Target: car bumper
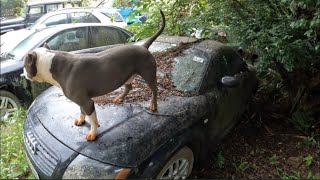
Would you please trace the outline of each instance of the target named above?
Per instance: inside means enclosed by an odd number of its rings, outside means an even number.
[[[44,128],[38,119],[36,110],[32,108],[34,106],[31,105],[24,124],[23,141],[25,151],[28,162],[36,179],[64,179],[62,178],[71,179],[84,179],[112,179],[116,178],[123,179],[127,177],[131,172],[131,168],[125,168],[112,165],[101,162],[82,155],[73,150],[70,149],[52,136],[48,130]]]
[[[53,137],[41,124],[36,118],[32,118],[29,116],[27,116],[24,126],[23,139],[25,152],[31,168],[36,178],[45,179],[61,179],[65,170],[70,162],[79,154],[65,146]]]

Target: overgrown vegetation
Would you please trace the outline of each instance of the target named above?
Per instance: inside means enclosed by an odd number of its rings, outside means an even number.
[[[287,116],[290,121],[304,132],[308,131],[314,134],[320,133],[316,125],[319,125],[320,109],[320,97],[318,93],[320,88],[320,1],[316,0],[282,0],[278,1],[270,0],[193,0],[190,1],[178,0],[171,1],[167,0],[158,0],[156,4],[149,0],[140,0],[137,4],[137,9],[131,16],[143,12],[147,12],[150,18],[144,24],[138,23],[126,27],[135,33],[135,38],[138,39],[148,37],[158,29],[160,20],[159,8],[165,12],[167,22],[165,33],[172,35],[177,35],[196,36],[204,38],[208,38],[230,43],[241,43],[250,52],[254,52],[259,54],[259,60],[256,64],[259,71],[260,85],[259,92],[268,104],[280,106],[282,115]],[[225,32],[227,36],[226,39],[221,40],[220,32]]]
[[[0,141],[1,156],[0,167],[0,179],[28,178],[33,179],[35,178],[31,172],[30,168],[29,168],[27,160],[24,153],[23,144],[23,134],[22,136],[23,128],[23,124],[25,117],[26,112],[24,109],[20,109],[11,117],[7,120],[1,120],[0,127],[1,136]]]

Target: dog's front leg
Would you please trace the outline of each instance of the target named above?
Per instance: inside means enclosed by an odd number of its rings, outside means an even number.
[[[98,124],[97,115],[96,117],[96,112],[95,109],[91,115],[89,115],[90,123],[91,128],[89,132],[87,133],[86,138],[88,141],[92,141],[95,140],[97,132],[97,128],[101,125]]]
[[[75,124],[76,126],[80,126],[80,125],[84,124],[85,120],[85,116],[86,116],[83,110],[80,108],[81,111],[80,116],[80,117],[75,120]]]
[[[81,108],[86,115],[89,116],[90,123],[90,127],[91,127],[90,131],[87,133],[86,138],[88,141],[92,141],[95,140],[97,132],[97,128],[100,126],[98,122],[94,105],[93,101],[90,99],[89,98],[86,102],[85,100],[83,104],[82,102]]]

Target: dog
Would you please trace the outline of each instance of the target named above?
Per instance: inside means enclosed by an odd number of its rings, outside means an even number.
[[[23,74],[28,80],[40,82],[46,82],[58,87],[62,90],[65,96],[72,101],[80,106],[81,116],[75,120],[75,125],[80,126],[85,122],[85,116],[89,117],[91,129],[86,136],[86,141],[91,141],[95,140],[97,133],[97,129],[99,125],[94,105],[92,98],[106,94],[115,90],[124,85],[124,91],[117,97],[112,100],[116,103],[122,102],[125,97],[132,88],[132,81],[136,75],[140,75],[145,81],[152,92],[151,102],[149,109],[153,111],[157,111],[157,88],[156,71],[157,67],[155,59],[148,49],[149,47],[163,31],[165,27],[165,18],[163,13],[160,9],[162,20],[162,25],[158,31],[141,45],[120,45],[95,54],[75,54],[66,52],[49,50],[45,42],[44,47],[38,48],[27,54],[24,60],[24,70]]]

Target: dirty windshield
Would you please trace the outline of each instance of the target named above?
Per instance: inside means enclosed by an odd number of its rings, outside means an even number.
[[[186,53],[181,56],[174,58],[174,64],[172,70],[172,80],[176,89],[181,91],[190,92],[198,91],[201,85],[202,80],[208,63],[208,59],[204,56],[199,54],[199,53],[192,54]]]

